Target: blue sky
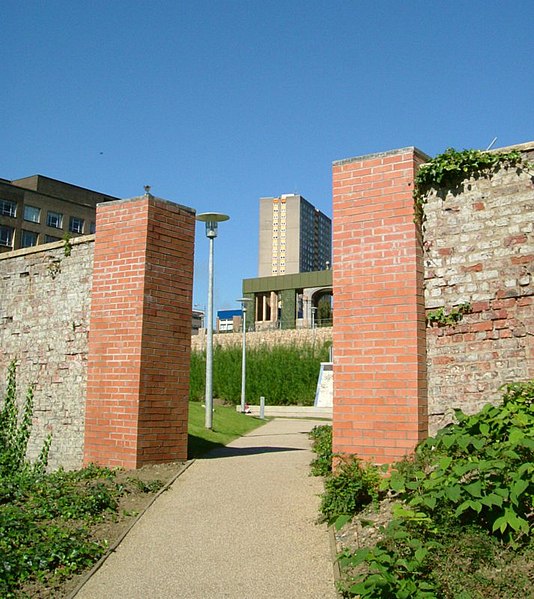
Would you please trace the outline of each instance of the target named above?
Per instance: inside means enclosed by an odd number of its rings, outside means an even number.
[[[2,39],[0,58],[3,86],[0,96],[0,177],[13,179],[38,173],[120,197],[140,196],[148,183],[155,195],[195,208],[198,212],[215,211],[229,213],[231,220],[222,224],[215,245],[215,309],[236,308],[243,278],[257,276],[258,198],[298,192],[330,216],[331,212],[331,165],[334,160],[413,145],[433,156],[449,147],[485,149],[496,136],[498,147],[533,140],[534,77],[532,68],[534,7],[532,0],[501,1],[303,1],[64,0],[0,0]],[[206,305],[208,242],[199,223],[196,244],[194,304]]]

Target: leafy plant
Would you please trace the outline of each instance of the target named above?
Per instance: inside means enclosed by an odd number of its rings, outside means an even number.
[[[408,505],[424,510],[440,522],[455,517],[467,523],[474,518],[491,533],[497,533],[507,540],[516,542],[529,533],[534,516],[532,509],[534,494],[534,382],[508,384],[501,406],[486,405],[478,414],[467,416],[457,409],[456,416],[458,423],[442,429],[435,438],[428,439],[419,446],[417,453],[432,459],[433,467],[429,472],[417,470],[404,474],[393,471],[390,481],[391,488],[407,500]]]
[[[525,596],[532,588],[529,579],[534,561],[534,543],[532,535],[534,487],[534,380],[505,386],[502,405],[487,405],[477,414],[469,416],[456,411],[457,422],[441,430],[436,436],[420,444],[414,456],[393,465],[389,478],[382,480],[381,487],[400,502],[393,511],[393,520],[382,530],[382,537],[376,545],[353,553],[345,551],[339,561],[349,575],[343,586],[344,595],[365,598],[393,597],[496,598]]]
[[[348,552],[339,558],[340,567],[358,569],[350,583],[342,586],[345,596],[357,596],[363,599],[388,599],[392,598],[405,599],[434,599],[438,597],[436,584],[432,580],[428,560],[429,553],[437,544],[427,544],[420,538],[412,534],[401,521],[393,521],[387,528],[385,538],[374,547],[361,549],[352,554]]]
[[[136,478],[129,477],[128,482],[141,491],[145,493],[155,493],[159,491],[164,485],[163,481],[160,480],[146,481]]]

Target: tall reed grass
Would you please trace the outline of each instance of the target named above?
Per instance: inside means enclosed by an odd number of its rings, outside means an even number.
[[[330,343],[301,345],[283,345],[247,349],[246,397],[249,404],[259,404],[259,396],[264,396],[270,405],[313,405],[321,362],[328,361]],[[213,396],[238,405],[241,395],[242,350],[240,345],[225,347],[215,347],[213,354]],[[193,351],[191,357],[190,396],[192,401],[202,400],[205,395],[205,352]]]

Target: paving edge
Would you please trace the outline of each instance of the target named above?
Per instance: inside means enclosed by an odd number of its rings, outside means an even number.
[[[73,591],[66,596],[66,599],[74,599],[93,575],[99,570],[112,553],[113,553],[135,525],[158,498],[162,494],[197,460],[193,459],[184,463],[182,468],[156,493],[142,511],[136,516],[125,530],[114,542],[88,572],[82,576],[80,581]]]
[[[337,543],[335,535],[335,529],[334,525],[330,525],[328,528],[330,544],[330,548],[333,568],[334,588],[337,596],[341,598],[342,596],[341,592],[339,589],[338,583],[341,581],[341,572],[338,559]]]

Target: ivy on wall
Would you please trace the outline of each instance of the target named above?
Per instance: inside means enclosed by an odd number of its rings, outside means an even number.
[[[424,223],[424,207],[427,193],[432,189],[437,189],[446,187],[454,189],[461,185],[466,179],[489,175],[496,172],[502,168],[525,166],[526,162],[520,151],[500,152],[494,152],[475,150],[468,150],[458,151],[450,147],[443,153],[438,155],[420,167],[416,176],[413,196],[414,200],[416,222]]]

